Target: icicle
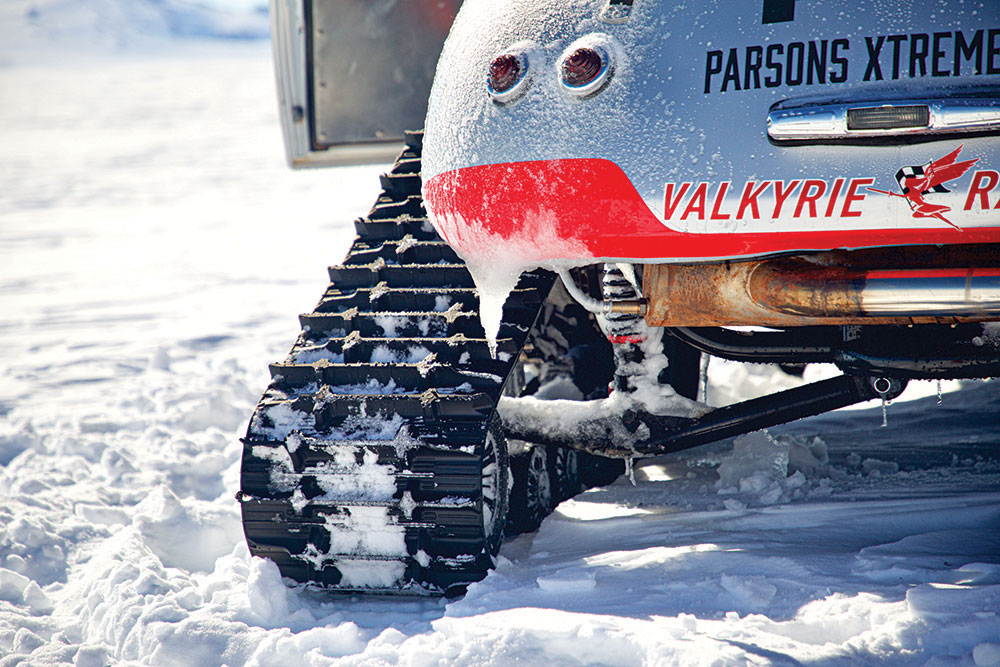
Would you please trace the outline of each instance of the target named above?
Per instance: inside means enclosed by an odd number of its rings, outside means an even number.
[[[941,406],[943,401],[942,396],[942,382],[939,378],[937,381],[937,406]]]
[[[887,427],[887,409],[888,401],[884,398],[882,398],[882,422],[881,426],[884,428]]]
[[[704,403],[708,403],[708,369],[711,356],[702,352],[701,357],[700,382],[698,399]]]
[[[634,457],[628,457],[626,460],[626,474],[632,485],[632,486],[636,486],[636,482],[634,474]]]

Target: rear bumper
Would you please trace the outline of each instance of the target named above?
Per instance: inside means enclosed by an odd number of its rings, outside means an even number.
[[[609,160],[578,158],[482,165],[463,168],[435,175],[424,185],[424,198],[437,229],[466,258],[487,256],[494,244],[510,244],[535,262],[621,260],[646,263],[683,262],[745,258],[798,252],[908,245],[1000,243],[1000,226],[957,229],[945,225],[908,228],[845,229],[840,225],[805,231],[728,231],[690,232],[669,227],[642,197],[619,166]],[[733,220],[730,227],[744,226]],[[758,229],[768,222],[757,222]]]

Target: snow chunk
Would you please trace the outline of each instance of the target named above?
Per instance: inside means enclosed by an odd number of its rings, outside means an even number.
[[[743,512],[747,509],[747,505],[740,501],[733,498],[727,498],[723,500],[723,505],[726,510],[734,512]]]
[[[861,464],[862,473],[867,476],[872,475],[876,476],[881,475],[896,474],[899,470],[899,465],[894,462],[888,462],[873,458],[869,458],[864,460]]]
[[[539,577],[535,580],[541,590],[552,593],[563,594],[593,590],[596,586],[595,574],[581,570],[568,570],[547,576]]]
[[[132,522],[142,535],[146,544],[160,559],[165,566],[197,571],[209,572],[213,569],[216,559],[230,551],[233,543],[243,538],[239,521],[232,508],[222,509],[204,508],[190,509],[166,486],[161,485],[151,490],[147,497],[135,507]],[[199,547],[192,548],[193,543]]]
[[[352,555],[406,556],[405,529],[390,516],[388,506],[351,506],[336,514],[323,514],[331,540],[330,547],[326,553],[321,553],[311,543],[307,550],[308,559],[320,566],[333,560],[335,556]]]
[[[744,606],[752,610],[758,611],[766,609],[777,592],[777,588],[762,576],[734,576],[723,574],[721,578],[721,586]]]
[[[1000,322],[988,322],[983,324],[983,335],[975,337],[972,341],[974,345],[979,346],[989,345],[993,347],[1000,347]]]
[[[318,500],[325,502],[350,499],[381,500],[390,500],[396,492],[395,470],[392,466],[379,464],[377,452],[354,447],[342,447],[337,449],[334,460],[322,463],[305,471],[315,476],[318,484],[324,493]],[[361,461],[357,461],[360,453]]]
[[[269,406],[259,411],[254,415],[252,428],[256,432],[274,440],[283,440],[294,431],[301,431],[314,430],[315,424],[313,415],[293,409],[289,403],[282,403]]]
[[[48,596],[35,581],[30,581],[23,591],[23,601],[33,615],[39,615],[48,614],[53,611],[54,605]]]
[[[0,568],[0,600],[3,600],[16,603],[20,603],[23,599],[24,592],[31,580],[27,577],[7,569]]]
[[[1000,643],[986,642],[982,642],[974,647],[973,652],[973,659],[977,667],[994,667],[1000,664]]]
[[[34,443],[38,438],[30,424],[23,421],[17,424],[5,423],[0,423],[0,466],[5,466],[22,452],[32,447]]]
[[[827,472],[829,465],[829,456],[827,444],[817,436],[810,441],[805,442],[795,438],[789,440],[789,470],[800,472],[807,477]]]
[[[109,659],[107,650],[104,646],[93,644],[85,644],[78,649],[74,659],[74,667],[104,667],[112,662]]]
[[[339,559],[333,563],[341,573],[343,577],[340,583],[343,586],[359,588],[390,588],[402,579],[405,572],[405,564],[397,561],[376,561]]]
[[[313,346],[298,349],[288,357],[287,362],[297,364],[313,364],[317,362],[324,361],[332,363],[344,363],[344,355],[339,353],[335,354],[329,350],[324,346]]]
[[[273,627],[279,626],[289,614],[288,589],[283,582],[276,564],[272,561],[255,557],[250,561],[250,571],[247,578],[246,587],[249,608],[262,626]]]
[[[377,346],[373,349],[370,361],[373,363],[418,363],[422,361],[431,354],[429,350],[422,346],[414,346],[404,351],[393,351],[387,346]]]
[[[720,478],[716,485],[720,494],[749,493],[756,495],[761,503],[768,504],[778,501],[782,492],[781,484],[787,476],[788,460],[788,445],[777,442],[764,430],[736,437],[732,454],[721,462],[718,471]]]

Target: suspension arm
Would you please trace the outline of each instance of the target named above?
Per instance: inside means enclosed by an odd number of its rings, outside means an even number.
[[[906,384],[905,380],[880,377],[862,377],[844,375],[712,410],[696,418],[687,418],[655,415],[636,409],[637,405],[621,410],[620,399],[614,396],[602,400],[582,402],[560,401],[539,401],[531,399],[503,399],[498,407],[507,437],[535,443],[577,449],[608,457],[619,458],[656,455],[683,450],[703,444],[808,417],[875,398],[890,400],[901,394]],[[588,416],[578,421],[567,419],[551,420],[553,412],[571,408],[555,403],[576,403],[575,412]]]

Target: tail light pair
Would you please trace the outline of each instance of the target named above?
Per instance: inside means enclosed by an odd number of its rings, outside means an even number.
[[[564,56],[559,67],[560,79],[563,88],[573,94],[583,97],[589,96],[599,91],[607,81],[611,71],[609,59],[606,52],[600,47],[584,47],[575,48]],[[506,53],[496,57],[490,64],[487,82],[489,92],[497,102],[508,102],[520,94],[525,84],[529,64],[527,55],[523,54]]]

